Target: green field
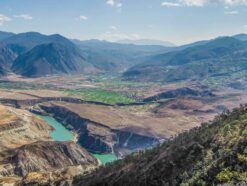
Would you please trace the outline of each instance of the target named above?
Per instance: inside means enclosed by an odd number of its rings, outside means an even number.
[[[96,101],[105,103],[109,104],[120,103],[130,103],[136,101],[132,99],[125,96],[120,93],[116,92],[103,90],[97,89],[79,89],[77,90],[66,90],[65,92],[71,97],[76,97],[85,100],[92,101]]]

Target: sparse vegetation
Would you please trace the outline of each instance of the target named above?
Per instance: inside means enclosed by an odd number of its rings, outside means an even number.
[[[74,184],[95,185],[110,183],[110,185],[140,185],[144,186],[159,185],[181,185],[185,186],[194,185],[215,185],[219,184],[234,185],[238,183],[247,183],[247,165],[246,161],[247,151],[247,106],[241,106],[241,108],[232,110],[232,112],[226,111],[215,119],[212,123],[204,123],[201,127],[192,129],[188,132],[185,132],[172,139],[165,142],[161,145],[149,150],[143,152],[139,152],[104,167],[102,167],[92,174],[85,177],[76,177]]]

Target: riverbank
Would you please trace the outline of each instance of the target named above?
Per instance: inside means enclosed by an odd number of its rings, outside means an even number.
[[[45,121],[47,123],[55,129],[49,133],[50,137],[55,141],[73,141],[77,143],[78,141],[78,135],[76,132],[70,131],[63,126],[62,124],[52,117],[50,116],[48,116],[36,115]],[[114,154],[96,154],[92,153],[92,155],[98,159],[101,163],[103,165],[117,160],[118,159],[116,155]]]

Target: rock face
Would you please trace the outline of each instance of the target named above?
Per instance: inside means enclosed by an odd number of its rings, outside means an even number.
[[[78,177],[74,180],[73,185],[94,186],[99,186],[103,185],[112,186],[127,186],[131,185],[142,186],[156,186],[165,185],[169,186],[186,185],[246,185],[246,179],[247,167],[246,165],[247,153],[246,149],[247,145],[247,107],[245,106],[230,113],[226,113],[219,116],[211,123],[206,123],[200,127],[181,134],[172,140],[167,141],[161,145],[145,152],[141,152],[134,154],[123,160],[94,172],[90,175]]]
[[[16,109],[9,107],[1,106],[0,104],[0,113],[1,111],[0,120],[0,162],[1,160],[1,154],[3,151],[15,148],[19,148],[21,146],[38,141],[47,141],[52,140],[49,135],[49,131],[53,130],[52,129],[51,127],[42,120],[36,117],[30,113],[26,111],[20,109]]]
[[[111,127],[103,122],[95,121],[92,117],[91,119],[83,117],[79,114],[74,112],[67,108],[59,105],[47,104],[41,104],[40,107],[59,121],[64,124],[65,127],[71,130],[75,131],[79,134],[78,143],[83,147],[87,149],[88,151],[96,153],[109,153],[114,152],[121,156],[123,156],[131,152],[150,147],[154,145],[159,143],[159,138],[157,137],[140,132],[130,131],[118,128]]]
[[[10,107],[0,106],[0,180],[0,184],[14,183],[24,178],[26,183],[34,182],[41,183],[45,183],[51,180],[55,181],[71,177],[71,175],[82,174],[96,168],[99,164],[96,158],[95,158],[79,145],[71,141],[69,142],[54,142],[50,137],[49,132],[54,129],[51,127],[41,119],[26,111],[21,109],[17,109]],[[14,179],[9,179],[10,177]]]
[[[98,164],[97,159],[95,158],[85,150],[78,145],[73,142],[36,142],[34,143],[25,145],[17,149],[15,149],[13,153],[14,155],[6,160],[13,166],[15,175],[24,176],[31,172],[49,172],[57,170],[62,170],[70,166],[76,166],[80,165],[89,166],[97,166]]]

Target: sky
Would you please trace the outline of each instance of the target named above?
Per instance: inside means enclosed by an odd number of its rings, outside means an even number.
[[[69,38],[82,40],[93,39],[98,39],[112,41],[124,40],[129,39],[133,40],[140,39],[151,39],[169,41],[179,45],[201,40],[211,39],[220,36],[232,35],[240,33],[247,33],[247,0],[0,0],[0,30],[5,31],[18,33],[22,32],[35,31],[45,34],[52,34],[56,33],[61,34]]]

